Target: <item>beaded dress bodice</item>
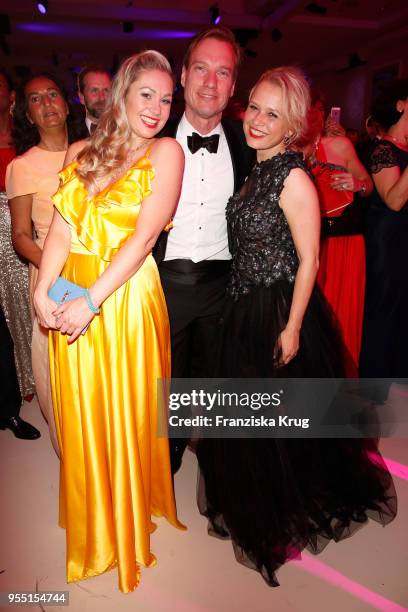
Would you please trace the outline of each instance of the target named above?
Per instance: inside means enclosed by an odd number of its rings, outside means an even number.
[[[294,281],[298,265],[298,258],[289,226],[283,211],[279,205],[280,196],[284,186],[284,182],[292,169],[300,168],[310,175],[309,171],[300,154],[288,151],[261,162],[256,163],[249,177],[240,192],[233,195],[228,202],[226,213],[229,229],[232,254],[232,262],[230,282],[227,291],[234,300],[241,295],[248,294],[260,286],[269,287],[278,280]]]

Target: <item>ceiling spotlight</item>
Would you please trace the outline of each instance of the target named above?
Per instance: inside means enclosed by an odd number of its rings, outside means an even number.
[[[134,26],[133,22],[129,21],[123,21],[122,24],[122,28],[124,33],[133,33],[134,31]]]
[[[214,4],[209,10],[210,11],[210,15],[211,21],[214,25],[218,25],[220,23],[221,19],[221,15],[219,10],[218,5]]]
[[[37,8],[39,12],[43,15],[44,15],[47,13],[48,9],[48,0],[42,0],[38,2],[37,3]]]

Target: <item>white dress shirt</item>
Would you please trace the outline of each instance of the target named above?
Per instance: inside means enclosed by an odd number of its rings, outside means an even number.
[[[97,123],[96,122],[91,120],[87,114],[85,118],[85,123],[88,130],[89,134],[91,134],[91,125],[93,124],[97,125]]]
[[[226,260],[231,258],[228,246],[227,227],[225,215],[225,210],[229,197],[233,194],[234,184],[233,168],[228,144],[221,123],[207,135],[220,134],[217,154],[209,153],[205,147],[192,154],[187,145],[187,137],[196,131],[188,121],[184,114],[178,126],[176,138],[182,147],[185,155],[185,168],[180,199],[173,221],[173,228],[169,231],[165,260],[180,259],[189,259],[196,263],[205,260]]]

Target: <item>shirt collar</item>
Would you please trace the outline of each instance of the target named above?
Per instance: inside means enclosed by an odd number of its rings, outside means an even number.
[[[217,126],[211,131],[205,135],[200,133],[196,128],[194,128],[188,120],[185,113],[184,113],[180,121],[178,131],[178,136],[188,136],[195,132],[205,137],[210,136],[216,134],[220,135],[223,133],[221,123],[220,121]]]
[[[89,133],[91,132],[91,126],[94,122],[96,125],[96,122],[91,120],[87,114],[85,118],[85,123]]]

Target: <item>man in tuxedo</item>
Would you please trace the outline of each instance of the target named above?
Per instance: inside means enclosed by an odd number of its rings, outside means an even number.
[[[85,121],[88,132],[91,134],[95,128],[102,113],[105,109],[106,103],[111,91],[111,77],[107,71],[102,67],[98,66],[87,66],[81,70],[78,76],[78,96],[82,105],[84,106],[86,114]]]
[[[200,33],[191,42],[184,59],[181,78],[185,100],[185,112],[181,118],[168,122],[162,135],[175,137],[185,152],[185,168],[181,195],[169,235],[162,234],[154,250],[168,307],[171,330],[172,354],[172,374],[173,378],[208,377],[213,376],[214,352],[217,340],[217,325],[224,302],[231,257],[229,249],[225,210],[229,197],[240,188],[249,172],[254,158],[252,152],[246,145],[241,123],[230,120],[222,120],[222,113],[233,93],[240,59],[240,50],[231,31],[223,27],[213,27]],[[187,439],[170,439],[170,448],[173,474],[180,466]]]

